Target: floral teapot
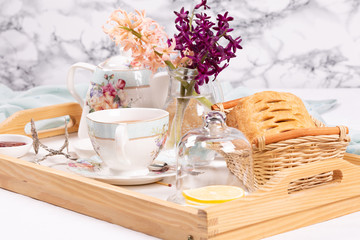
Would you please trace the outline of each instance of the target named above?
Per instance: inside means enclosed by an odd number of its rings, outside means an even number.
[[[151,71],[143,68],[139,68],[133,65],[130,58],[123,56],[115,56],[101,63],[97,66],[87,63],[77,63],[71,66],[68,72],[67,81],[67,86],[69,91],[78,102],[82,106],[83,110],[78,133],[79,138],[88,138],[86,121],[85,119],[87,114],[95,111],[118,108],[141,107],[162,108],[165,103],[168,90],[168,84],[169,82],[167,73],[158,73],[153,75]],[[94,72],[84,101],[75,90],[74,81],[75,70],[79,68],[84,69]]]

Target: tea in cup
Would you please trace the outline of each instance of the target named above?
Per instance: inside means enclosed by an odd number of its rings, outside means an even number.
[[[157,156],[164,145],[166,140],[169,120],[169,112],[160,109],[150,108],[120,108],[118,109],[112,109],[93,112],[88,114],[86,118],[88,127],[88,132],[94,149],[97,154],[112,173],[127,176],[135,176],[148,174],[148,167]]]

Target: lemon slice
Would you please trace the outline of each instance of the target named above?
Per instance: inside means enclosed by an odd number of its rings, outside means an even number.
[[[201,203],[193,201],[186,199],[185,198],[185,203],[189,205],[200,206],[211,206],[217,203]]]
[[[211,185],[213,186],[208,186],[200,188],[184,190],[182,194],[187,201],[188,199],[188,202],[201,203],[210,204],[227,202],[233,200],[240,198],[244,196],[244,191],[242,188],[234,186],[222,185]]]

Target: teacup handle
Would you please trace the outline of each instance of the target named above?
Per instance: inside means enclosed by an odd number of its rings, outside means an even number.
[[[126,145],[129,141],[127,130],[127,125],[126,123],[122,123],[117,126],[115,133],[116,154],[117,159],[124,165],[127,166],[131,165],[131,163],[126,154],[126,149],[125,147]]]
[[[67,87],[69,91],[71,94],[80,105],[82,107],[84,107],[84,101],[76,91],[75,88],[74,82],[74,78],[75,70],[78,68],[80,68],[94,72],[96,68],[96,66],[91,64],[80,62],[71,66],[68,72],[67,77]]]

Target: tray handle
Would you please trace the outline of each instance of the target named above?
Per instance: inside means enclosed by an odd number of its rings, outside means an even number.
[[[236,106],[242,98],[237,98],[239,99],[234,99],[226,102],[218,103],[215,104],[211,106],[212,111],[213,110],[222,111],[226,110],[230,110]]]
[[[70,102],[71,103],[66,103],[48,106],[30,109],[19,111],[7,118],[4,122],[0,123],[0,134],[13,134],[30,135],[25,132],[25,127],[33,118],[35,122],[36,121],[55,118],[68,115],[70,119],[67,126],[69,133],[76,132],[78,129],[82,112],[82,109],[78,103]],[[52,136],[61,135],[65,133],[65,127],[58,127],[50,129],[38,131],[39,138],[51,137]]]
[[[331,158],[333,159],[328,159],[305,164],[301,166],[298,166],[293,168],[285,169],[274,176],[259,192],[265,191],[274,193],[284,195],[294,194],[302,192],[306,190],[318,189],[326,186],[329,187],[336,187],[340,185],[344,186],[353,182],[358,182],[357,177],[360,172],[358,167],[350,163],[345,160],[338,158]],[[333,177],[332,181],[327,182],[318,186],[314,186],[313,188],[301,190],[296,192],[290,192],[289,187],[290,183],[300,179],[306,178],[323,173],[330,172],[333,171]]]
[[[350,141],[349,137],[346,135],[349,133],[349,129],[345,126],[337,126],[335,127],[324,127],[312,128],[300,129],[296,129],[281,133],[274,134],[272,135],[259,137],[253,140],[252,144],[253,144],[261,150],[259,151],[264,150],[265,146],[270,144],[275,143],[282,141],[293,139],[301,137],[313,136],[326,135],[339,135],[339,139],[342,140]]]

